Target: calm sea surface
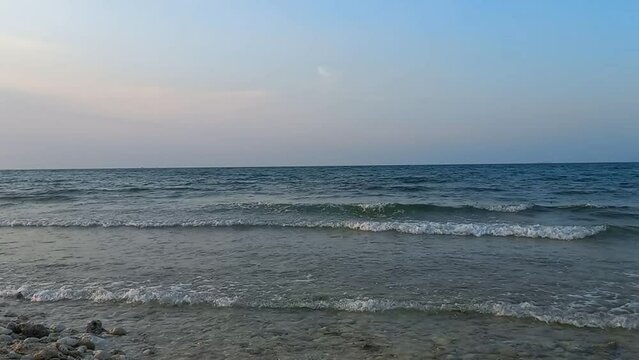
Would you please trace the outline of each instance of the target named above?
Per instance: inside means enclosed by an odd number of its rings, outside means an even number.
[[[50,321],[82,325],[94,317],[129,328],[131,334],[116,340],[129,355],[153,346],[159,358],[393,358],[524,358],[639,359],[639,164],[555,164],[527,165],[144,169],[21,171],[0,171],[0,311],[26,312]],[[22,292],[29,301],[16,301],[15,293]]]

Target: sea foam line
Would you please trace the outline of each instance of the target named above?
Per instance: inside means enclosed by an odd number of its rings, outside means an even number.
[[[577,311],[557,306],[538,306],[529,302],[513,303],[502,301],[487,301],[475,303],[436,303],[413,300],[397,300],[381,298],[342,298],[315,300],[311,299],[288,299],[284,298],[252,300],[239,297],[199,292],[179,286],[155,286],[126,288],[115,290],[107,290],[98,286],[76,288],[69,286],[46,288],[34,288],[24,286],[19,288],[0,290],[0,297],[14,297],[19,291],[33,302],[55,302],[69,300],[77,301],[82,300],[98,303],[124,303],[137,304],[154,303],[174,306],[179,305],[207,305],[220,308],[247,308],[327,310],[334,311],[373,313],[403,310],[431,313],[454,312],[487,314],[492,316],[531,319],[547,323],[565,324],[577,327],[608,328],[622,328],[630,330],[639,328],[639,313],[618,314],[604,311],[590,313]]]
[[[310,227],[346,228],[355,230],[376,232],[387,231],[396,231],[402,233],[436,235],[479,236],[508,236],[532,238],[544,238],[562,240],[573,240],[591,236],[606,230],[606,226],[594,226],[590,227],[580,226],[561,226],[527,225],[496,223],[460,223],[448,222],[444,223],[436,222],[372,222],[368,221],[360,222],[329,222],[318,224],[309,224]]]
[[[392,231],[410,234],[473,236],[477,237],[486,236],[540,238],[563,240],[573,240],[595,235],[608,229],[605,225],[585,226],[557,225],[553,226],[536,224],[532,225],[497,223],[466,223],[419,221],[402,222],[398,221],[307,221],[287,222],[236,220],[190,220],[178,222],[164,221],[133,221],[111,220],[60,220],[56,219],[22,220],[0,220],[0,227],[125,227],[148,228],[183,227],[212,227],[257,226],[305,228],[322,228],[347,229],[370,232],[383,232]]]

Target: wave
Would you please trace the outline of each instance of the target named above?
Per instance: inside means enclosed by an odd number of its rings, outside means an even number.
[[[534,206],[533,205],[527,204],[491,204],[487,205],[469,205],[468,207],[485,210],[497,212],[519,212],[530,209]]]
[[[417,203],[279,203],[256,202],[252,203],[239,203],[213,204],[205,206],[204,209],[212,211],[225,210],[234,210],[238,209],[280,213],[317,213],[344,214],[356,216],[372,216],[389,217],[399,215],[427,213],[437,213],[460,212],[476,211],[495,212],[520,212],[531,208],[535,205],[529,204],[481,204],[459,205],[458,206]]]
[[[206,227],[227,227],[242,226],[296,228],[321,228],[346,229],[369,232],[385,232],[392,231],[409,234],[471,236],[479,237],[484,236],[542,238],[560,240],[573,240],[588,237],[606,231],[607,225],[587,226],[557,225],[553,226],[536,224],[532,225],[497,223],[466,223],[444,222],[418,221],[403,222],[395,221],[382,222],[378,221],[304,221],[290,222],[258,221],[238,219],[234,220],[205,220],[165,221],[91,220],[74,220],[41,219],[37,220],[0,220],[0,227],[119,227],[152,228],[183,227],[187,228]]]
[[[9,290],[0,290],[0,297],[13,297],[20,292],[33,302],[86,301],[101,303],[120,303],[143,304],[148,303],[177,306],[182,305],[205,305],[222,308],[285,309],[295,309],[373,313],[391,311],[414,311],[430,313],[476,313],[494,316],[531,319],[547,323],[555,323],[581,327],[606,328],[622,328],[630,330],[639,328],[639,313],[616,314],[605,310],[592,313],[576,311],[567,306],[538,306],[529,302],[513,303],[502,301],[487,301],[475,303],[434,303],[421,300],[399,300],[379,298],[296,299],[254,300],[246,299],[236,296],[215,295],[186,289],[179,286],[164,286],[138,287],[116,290],[109,290],[99,287],[73,288],[69,286],[63,286],[59,288],[31,289],[27,286]]]
[[[454,206],[450,206],[431,204],[413,204],[391,203],[380,203],[376,204],[346,204],[341,206],[354,209],[354,212],[358,212],[383,215],[389,215],[402,214],[408,212],[412,213],[421,212],[430,212],[434,213],[441,212],[449,212],[475,210],[479,210],[491,212],[518,212],[533,208],[532,204],[475,204]]]
[[[204,205],[197,209],[212,213],[231,211],[254,211],[271,214],[277,213],[340,215],[352,217],[371,217],[394,218],[412,215],[444,214],[467,215],[491,213],[531,213],[555,211],[570,212],[596,212],[600,215],[621,216],[636,216],[639,210],[633,207],[586,203],[578,204],[560,204],[554,205],[527,203],[479,203],[457,204],[405,203],[299,203],[243,202],[234,203],[216,203]],[[68,195],[62,195],[70,190],[62,190],[47,194],[42,193],[10,196],[0,196],[0,206],[11,206],[23,201],[69,201],[74,199]],[[172,190],[163,195],[157,194],[161,197],[175,197],[175,191],[184,190],[196,190],[190,187],[177,187],[151,188],[130,187],[118,189],[102,188],[83,190],[87,194],[94,192],[125,192],[134,193],[142,191],[163,191]]]
[[[191,191],[196,192],[205,191],[209,193],[214,193],[214,190],[189,186],[166,186],[162,187],[142,186],[132,186],[130,187],[110,188],[106,187],[86,188],[76,188],[49,190],[36,191],[16,193],[0,193],[0,201],[38,202],[65,202],[69,201],[80,200],[89,196],[103,196],[107,198],[114,195],[125,194],[150,193],[160,193],[165,192],[164,196],[170,197],[175,195],[176,192],[187,192]]]
[[[559,226],[527,225],[492,223],[455,223],[449,222],[445,223],[433,222],[368,222],[333,222],[302,224],[300,226],[313,227],[346,228],[354,230],[377,232],[390,231],[413,234],[444,235],[473,236],[508,236],[532,238],[544,238],[562,240],[573,240],[591,236],[606,230],[606,226],[594,226],[590,227],[580,226]]]
[[[10,195],[0,196],[0,201],[4,201],[13,205],[17,202],[21,202],[28,201],[41,203],[42,202],[61,202],[70,201],[74,199],[72,196],[60,194],[32,194],[28,195]]]
[[[422,203],[286,203],[250,202],[248,203],[226,203],[206,205],[203,209],[212,211],[221,210],[234,210],[238,209],[280,213],[326,213],[345,214],[357,216],[374,216],[389,217],[397,215],[412,215],[422,213],[455,213],[484,212],[514,213],[530,211],[535,212],[540,211],[544,212],[551,211],[586,211],[596,209],[605,209],[631,213],[634,208],[627,206],[604,205],[587,203],[577,204],[543,205],[528,203],[490,203],[484,204],[478,203],[458,205],[446,205]]]

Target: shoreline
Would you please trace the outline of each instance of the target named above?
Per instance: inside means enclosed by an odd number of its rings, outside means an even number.
[[[265,358],[298,359],[303,357],[356,359],[416,358],[435,359],[448,357],[474,359],[490,358],[509,359],[544,357],[574,359],[601,359],[636,354],[635,331],[616,329],[581,328],[474,314],[421,314],[396,312],[362,313],[323,311],[306,311],[166,306],[152,304],[84,303],[70,302],[36,303],[14,297],[0,303],[0,332],[10,331],[10,343],[0,341],[0,359],[38,360],[69,359],[78,360],[173,359],[228,358],[232,359]],[[13,332],[22,324],[31,324],[28,334]],[[48,332],[47,336],[35,337],[33,332]],[[128,331],[113,331],[121,325]],[[103,319],[102,324],[91,319]]]

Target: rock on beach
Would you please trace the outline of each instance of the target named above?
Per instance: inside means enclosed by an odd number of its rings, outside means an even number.
[[[15,319],[7,319],[9,322],[0,322],[0,359],[41,360],[119,360],[127,360],[126,354],[120,350],[112,350],[108,338],[112,336],[123,336],[128,333],[124,328],[115,326],[108,332],[104,329],[100,320],[91,320],[87,325],[84,333],[69,329],[60,324],[47,325],[29,321],[27,317],[15,315]],[[99,335],[105,334],[106,338]]]

